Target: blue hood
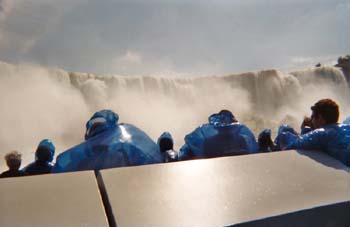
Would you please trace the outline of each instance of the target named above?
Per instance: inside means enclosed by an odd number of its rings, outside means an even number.
[[[117,123],[118,123],[119,117],[117,114],[110,110],[101,110],[103,111],[96,112],[90,119],[86,124],[86,128],[85,139],[86,140],[109,129],[116,127]]]
[[[45,147],[49,149],[51,153],[51,156],[49,162],[52,162],[54,157],[55,151],[55,147],[52,141],[48,139],[44,139],[39,143],[38,147]]]

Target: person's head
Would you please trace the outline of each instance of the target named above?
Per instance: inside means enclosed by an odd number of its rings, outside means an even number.
[[[224,116],[226,117],[228,121],[233,122],[237,122],[237,120],[234,115],[233,115],[231,111],[224,109],[225,110],[221,110],[219,113],[219,114]]]
[[[319,128],[327,124],[330,124],[337,123],[339,118],[339,106],[336,102],[331,99],[322,99],[317,102],[311,107],[312,113],[311,118],[312,124],[315,128]]]
[[[21,162],[21,154],[19,152],[15,151],[11,151],[11,152],[5,155],[5,159],[8,167],[9,167],[10,170],[18,170],[20,168]]]
[[[99,134],[107,130],[116,126],[118,122],[119,118],[119,116],[111,110],[103,110],[95,113],[86,124],[86,128],[85,139],[86,140]]]
[[[259,134],[258,139],[258,143],[260,152],[263,152],[272,151],[274,146],[274,142],[272,141],[271,134],[271,130],[269,129],[265,129]]]
[[[51,162],[52,160],[51,152],[50,149],[44,146],[39,146],[37,149],[35,154],[36,158],[37,161],[46,162]]]
[[[157,143],[158,143],[159,148],[162,153],[167,151],[169,150],[173,150],[173,139],[170,133],[168,132],[164,132],[158,139]]]
[[[163,152],[170,150],[174,149],[173,148],[173,141],[168,138],[164,138],[160,141],[159,145],[160,151]]]
[[[216,113],[209,116],[208,120],[211,125],[218,126],[225,126],[230,125],[233,123],[238,122],[235,117],[232,113],[231,111],[227,110],[222,110],[218,113]]]
[[[47,139],[43,139],[39,144],[37,148],[35,156],[36,158],[36,160],[43,161],[52,162],[54,157],[55,151],[55,147],[51,140]]]

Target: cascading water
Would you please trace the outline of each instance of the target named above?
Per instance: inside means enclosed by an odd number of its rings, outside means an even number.
[[[155,140],[164,131],[168,131],[173,135],[177,148],[182,145],[184,136],[199,125],[206,122],[209,115],[222,109],[228,109],[232,111],[238,120],[246,124],[257,134],[264,128],[271,128],[275,131],[280,123],[287,123],[298,127],[303,117],[310,114],[310,106],[321,98],[334,98],[341,106],[342,114],[340,119],[344,119],[350,114],[349,101],[350,97],[347,83],[341,71],[332,67],[323,67],[294,72],[287,74],[274,70],[270,70],[223,76],[199,77],[187,78],[140,76],[98,76],[90,74],[70,73],[57,69],[49,69],[42,67],[30,65],[12,65],[0,61],[0,116],[1,120],[0,135],[0,157],[11,150],[19,150],[23,155],[23,165],[33,160],[36,147],[39,141],[44,138],[51,138],[56,145],[58,153],[82,141],[85,128],[85,123],[94,112],[103,109],[112,109],[120,115],[120,122],[125,122],[133,124],[145,131]],[[4,162],[0,162],[0,169],[5,169]]]

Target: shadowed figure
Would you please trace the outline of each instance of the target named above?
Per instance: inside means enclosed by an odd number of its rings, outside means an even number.
[[[275,150],[275,145],[273,141],[272,142],[271,134],[271,130],[269,129],[265,129],[259,134],[258,138],[259,152],[271,152]]]
[[[158,139],[157,143],[160,151],[163,156],[165,164],[167,162],[173,162],[178,160],[178,152],[173,149],[174,143],[173,139],[170,133],[168,132],[164,132]]]
[[[32,175],[47,174],[52,172],[53,165],[52,163],[55,152],[55,147],[52,142],[48,139],[43,139],[39,144],[36,151],[35,156],[35,161],[32,163],[23,168],[23,171],[27,173],[28,175]]]
[[[13,151],[5,155],[5,159],[8,167],[9,167],[9,170],[4,172],[0,174],[0,178],[15,177],[26,176],[27,174],[19,169],[21,164],[21,154],[16,151]]]

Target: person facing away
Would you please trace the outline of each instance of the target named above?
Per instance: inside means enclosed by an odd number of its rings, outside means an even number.
[[[275,151],[275,148],[276,146],[272,140],[271,135],[271,129],[264,129],[258,136],[258,142],[259,152],[263,153],[266,152],[270,152]]]
[[[43,139],[39,144],[35,153],[35,161],[31,163],[22,169],[23,171],[29,175],[33,175],[46,174],[51,173],[53,166],[52,162],[55,152],[55,147],[52,142],[52,141],[48,139]]]
[[[0,174],[0,178],[15,177],[24,176],[28,175],[26,173],[20,170],[19,170],[21,163],[21,154],[16,151],[12,151],[12,152],[6,154],[5,157],[6,162],[8,167],[9,167],[9,170],[4,172]]]
[[[281,148],[284,150],[293,149],[303,149],[320,150],[339,160],[348,166],[350,166],[350,124],[338,124],[339,114],[339,106],[333,99],[321,99],[311,107],[312,112],[311,119],[313,130],[300,136],[286,133],[281,135],[284,144]]]
[[[144,132],[131,124],[118,123],[119,117],[117,114],[110,110],[103,110],[95,113],[86,124],[85,141],[80,144],[73,147],[62,153],[56,158],[56,162],[53,171],[54,173],[75,171],[88,170],[97,170],[116,167],[141,165],[157,163],[163,163],[163,158],[156,143]]]
[[[227,110],[222,110],[218,113],[212,115],[208,119],[209,122],[200,126],[189,134],[185,136],[185,143],[180,150],[179,155],[179,160],[186,160],[196,158],[208,158],[225,156],[240,155],[244,154],[257,153],[258,149],[257,143],[253,134],[248,127],[238,122],[232,113]]]
[[[174,145],[173,139],[170,133],[168,132],[164,132],[158,139],[157,143],[160,151],[163,156],[163,160],[165,163],[169,162],[173,162],[178,160],[178,152],[173,149],[173,145]]]

